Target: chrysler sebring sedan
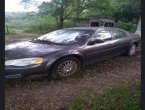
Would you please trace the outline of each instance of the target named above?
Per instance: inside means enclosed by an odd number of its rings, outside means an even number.
[[[49,75],[53,78],[65,78],[73,75],[78,73],[78,72],[81,68],[82,67],[89,64],[107,59],[121,54],[125,54],[131,56],[135,54],[136,52],[136,48],[140,42],[140,36],[136,34],[127,32],[127,31],[120,29],[116,28],[102,27],[77,27],[75,28],[68,28],[55,31],[49,33],[32,40],[28,41],[11,44],[7,45],[5,48],[5,71],[6,69],[5,77],[8,78],[25,78],[32,75],[32,76],[43,75]]]

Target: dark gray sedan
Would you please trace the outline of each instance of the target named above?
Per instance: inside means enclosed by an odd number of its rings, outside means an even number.
[[[125,54],[130,56],[134,55],[136,51],[136,47],[139,45],[140,41],[140,36],[136,34],[127,32],[127,31],[120,29],[116,28],[102,27],[81,27],[79,28],[68,28],[55,31],[49,33],[32,40],[25,42],[16,43],[12,44],[6,46],[5,51],[5,68],[6,72],[5,77],[8,78],[24,78],[31,75],[35,76],[38,75],[50,75],[54,78],[65,78],[70,76],[76,73],[80,70],[80,68],[86,65],[96,62],[101,61],[108,58],[116,56],[121,54]]]

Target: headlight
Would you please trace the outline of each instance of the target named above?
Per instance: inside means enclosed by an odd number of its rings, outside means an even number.
[[[41,64],[43,60],[43,58],[22,58],[24,59],[19,59],[9,60],[5,61],[5,66],[23,66],[34,65]]]

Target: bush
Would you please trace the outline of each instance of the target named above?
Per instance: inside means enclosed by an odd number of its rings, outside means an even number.
[[[33,31],[33,29],[28,27],[29,28],[25,28],[23,31],[23,33],[36,33],[34,29]]]
[[[24,29],[23,32],[24,33],[32,33],[35,34],[33,33],[38,34],[43,34],[48,33],[57,29],[56,26],[45,26],[39,27],[41,26],[33,26],[35,25],[31,26],[30,28],[30,26]],[[41,28],[41,29],[40,30],[40,28]]]
[[[68,28],[75,27],[75,22],[74,22],[70,20],[65,20],[64,23],[64,28]]]
[[[126,31],[135,32],[137,28],[137,24],[135,24],[131,22],[126,23],[126,22],[119,21],[116,23],[116,27],[119,28],[126,30]]]
[[[6,29],[5,30],[5,34],[14,35],[16,34],[16,29],[10,28],[8,29],[8,33]]]

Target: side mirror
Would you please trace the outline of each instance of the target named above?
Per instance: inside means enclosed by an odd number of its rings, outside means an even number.
[[[97,43],[103,43],[105,41],[102,39],[96,39],[92,41],[90,41],[89,40],[88,45],[93,45]]]

